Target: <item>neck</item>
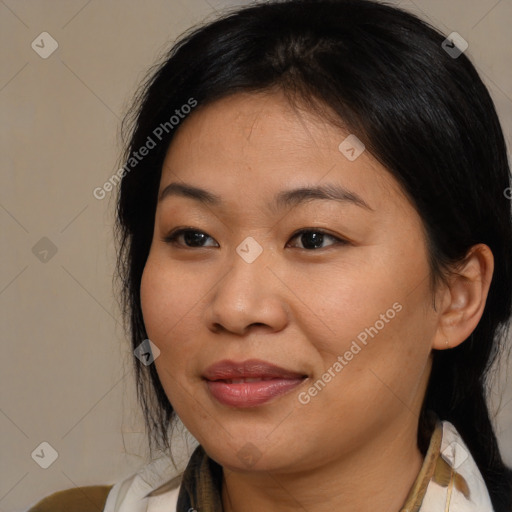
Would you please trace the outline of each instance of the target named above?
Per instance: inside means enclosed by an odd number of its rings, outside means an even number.
[[[397,425],[390,427],[360,449],[350,455],[337,458],[325,465],[305,471],[297,472],[260,471],[251,473],[223,470],[222,499],[225,512],[259,512],[263,510],[270,512],[290,512],[300,510],[311,512],[366,512],[372,510],[379,510],[385,512],[398,512],[403,505],[412,486],[421,468],[424,458],[417,446],[417,424],[412,422],[397,429]]]

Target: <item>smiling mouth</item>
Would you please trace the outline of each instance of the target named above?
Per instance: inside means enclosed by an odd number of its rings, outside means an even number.
[[[301,373],[285,369],[263,360],[252,359],[241,362],[236,362],[229,360],[222,360],[208,367],[202,375],[211,397],[221,404],[239,408],[254,407],[262,405],[275,398],[284,396],[303,383],[309,377]]]

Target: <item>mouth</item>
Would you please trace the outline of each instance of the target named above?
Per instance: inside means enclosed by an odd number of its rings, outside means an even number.
[[[203,375],[212,397],[222,404],[234,407],[253,407],[261,405],[276,397],[285,395],[305,381],[309,376],[300,372],[291,371],[261,360],[249,360],[242,362],[236,362],[225,360],[217,363],[207,368]]]

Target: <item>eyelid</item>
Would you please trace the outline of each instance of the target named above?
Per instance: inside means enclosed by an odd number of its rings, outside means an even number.
[[[296,231],[290,236],[289,240],[293,240],[303,233],[308,233],[312,232],[319,233],[332,239],[336,242],[326,247],[315,249],[298,248],[308,252],[317,252],[322,249],[326,249],[338,245],[348,245],[351,243],[348,239],[332,234],[322,228],[311,227],[307,228],[302,228]],[[189,247],[185,245],[176,243],[176,239],[185,232],[190,231],[207,235],[208,238],[215,239],[203,231],[191,226],[181,226],[174,229],[168,234],[161,239],[164,243],[178,245],[182,248],[189,249],[200,249],[212,246],[207,246]],[[287,247],[289,246],[289,242],[287,242]]]
[[[334,235],[325,230],[321,228],[309,227],[311,228],[302,228],[291,235],[290,240],[291,240],[302,234],[311,232],[320,233],[324,236],[330,237],[336,241],[336,242],[326,247],[314,250],[302,249],[308,252],[317,252],[321,249],[327,249],[328,247],[332,247],[338,245],[349,245],[350,241],[337,235]]]
[[[207,235],[207,236],[213,240],[213,238],[205,232],[192,226],[180,226],[175,228],[169,233],[160,239],[165,243],[177,245],[176,242],[176,238],[180,236],[185,232],[190,231]],[[180,244],[180,247],[187,249],[199,249],[204,248],[200,246],[196,247],[188,247],[185,245]]]

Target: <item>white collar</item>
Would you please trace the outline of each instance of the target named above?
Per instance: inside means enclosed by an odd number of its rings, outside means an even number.
[[[130,477],[114,485],[107,498],[105,505],[104,512],[174,512],[176,508],[180,482],[183,471],[176,470],[169,456],[165,456],[153,461]],[[174,485],[166,492],[149,498],[145,496],[170,480]]]
[[[466,481],[470,494],[468,500],[457,487],[452,485],[444,486],[440,485],[431,479],[428,484],[422,504],[418,512],[494,512],[484,480],[468,448],[452,423],[443,420],[443,432],[440,451],[440,455],[449,465],[455,471]]]

